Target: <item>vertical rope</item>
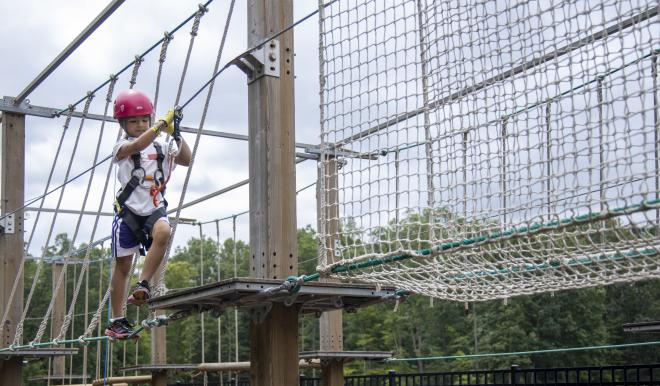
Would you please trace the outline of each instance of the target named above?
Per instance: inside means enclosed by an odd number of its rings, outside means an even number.
[[[200,140],[202,131],[208,110],[210,101],[213,91],[215,80],[210,82],[204,107],[196,135],[195,142],[192,151],[191,162],[188,168],[184,182],[174,223],[173,221],[171,234],[161,266],[159,276],[154,287],[154,296],[163,295],[166,291],[164,283],[165,269],[169,256],[176,231],[181,211],[195,160],[196,154]],[[228,26],[232,15],[235,0],[232,0],[227,18],[223,35],[217,56],[213,74],[218,70],[228,30]]]
[[[194,44],[195,38],[197,35],[201,18],[208,10],[204,5],[200,4],[199,9],[195,16],[192,27],[190,32],[191,36],[189,43],[189,45],[180,80],[176,98],[175,105],[179,104],[180,99],[183,86],[187,72],[189,62]]]
[[[173,38],[173,35],[166,31],[164,34],[164,38],[161,47],[158,70],[156,80],[156,87],[154,97],[154,111],[158,110],[157,109],[157,105],[160,89],[160,82],[162,73],[163,65],[166,59],[167,50],[170,43]]]
[[[143,58],[138,55],[135,56],[134,65],[132,71],[131,77],[129,83],[130,81],[130,87],[128,88],[132,89],[136,83],[137,76],[139,72],[140,67],[144,60]]]
[[[74,157],[79,141],[86,117],[94,95],[90,92],[87,97],[83,110],[81,120],[79,125],[78,132],[67,171],[64,181],[67,181],[73,162]],[[56,299],[53,296],[35,337],[32,342],[35,343],[39,343],[45,331],[48,322],[48,318],[52,311]],[[57,283],[53,293],[57,293],[63,282],[65,269],[63,269],[57,281]],[[59,210],[63,196],[65,186],[63,186],[60,192],[60,195],[57,206],[57,210]],[[75,231],[74,236],[70,244],[73,245],[81,222],[79,221]],[[55,222],[55,217],[49,233],[49,238],[46,243],[46,247],[47,249]],[[65,259],[70,254],[72,247],[65,253]],[[67,318],[65,318],[66,323]]]
[[[24,305],[22,316],[18,323],[12,345],[20,345],[22,341],[22,337],[25,318],[26,318],[36,286],[39,280],[43,264],[43,255],[42,258],[38,260],[30,290]],[[73,108],[69,108],[64,125],[63,133],[58,148],[57,155],[59,153],[65,133],[69,127],[73,112]],[[11,304],[11,300],[16,291],[18,279],[21,275],[20,270],[10,294],[9,304]],[[55,211],[51,226],[47,240],[49,241],[52,233],[52,229],[59,210],[59,204]],[[4,326],[10,307],[7,307],[3,316],[2,322],[0,325]],[[34,231],[34,226],[28,243],[28,246],[31,241]],[[56,161],[55,159],[49,180],[52,176],[52,172],[55,166]],[[22,270],[24,263],[24,259],[23,259],[19,269]],[[43,205],[43,200],[46,198],[42,198],[40,209]],[[61,202],[61,197],[64,185],[60,194],[60,200]],[[68,180],[68,173],[64,180]]]

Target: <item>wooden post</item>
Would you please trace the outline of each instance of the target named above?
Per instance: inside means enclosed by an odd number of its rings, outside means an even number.
[[[150,330],[151,338],[151,364],[167,364],[166,326],[164,326],[160,327],[155,327]],[[167,386],[167,371],[153,371],[151,377],[151,386]],[[154,277],[161,277],[161,270],[166,268],[162,265],[161,265],[154,275]],[[158,310],[154,312],[154,316],[162,315],[166,313],[164,310]]]
[[[298,272],[298,259],[296,242],[295,149],[293,47],[293,31],[288,31],[277,38],[279,42],[279,76],[262,76],[248,85],[249,115],[250,235],[250,277],[284,280]],[[261,386],[294,385],[298,383],[298,309],[277,303],[261,318],[253,318],[251,322],[251,384]],[[273,1],[261,0],[249,0],[248,5],[248,46],[253,46],[272,34],[279,32],[293,21],[292,0]]]
[[[320,191],[321,183],[317,184],[317,203],[322,202],[321,195],[325,195],[326,208],[317,207],[318,211],[325,210],[325,216],[318,215],[319,219],[326,218],[325,226],[327,235],[323,241],[327,252],[327,263],[331,264],[339,259],[335,254],[334,242],[338,240],[339,228],[338,183],[338,163],[336,158],[328,155],[325,160],[326,164],[324,169],[319,168],[319,173],[325,169],[325,175],[319,174],[318,181],[324,180],[325,191]],[[342,310],[325,311],[321,316],[319,321],[320,345],[320,351],[343,351],[343,317]],[[344,386],[343,361],[321,361],[321,383],[325,386]],[[321,279],[324,282],[339,281],[335,279]],[[318,228],[321,229],[321,223]]]
[[[52,338],[58,335],[64,323],[64,318],[66,311],[66,297],[65,293],[66,283],[66,277],[62,280],[64,280],[58,291],[55,292],[58,280],[66,266],[61,263],[56,263],[52,265],[52,291],[54,299],[54,305],[53,305],[51,330],[52,332]],[[52,376],[64,377],[65,373],[65,356],[57,356],[53,358]]]
[[[22,206],[24,201],[25,157],[25,116],[20,114],[2,113],[2,134],[0,152],[1,161],[0,178],[0,214],[5,214],[13,211]],[[7,347],[12,343],[18,323],[23,311],[23,281],[21,277],[12,304],[7,303],[23,257],[24,249],[24,237],[23,211],[19,210],[14,215],[14,233],[0,233],[0,315],[4,314],[5,308],[10,307],[6,324],[1,326],[0,347]],[[4,385],[20,385],[22,381],[22,357],[16,357],[6,360],[0,361],[0,379]]]

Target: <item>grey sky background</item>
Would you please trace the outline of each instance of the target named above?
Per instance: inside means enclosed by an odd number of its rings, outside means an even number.
[[[28,98],[33,105],[62,108],[77,101],[108,79],[109,74],[116,73],[197,9],[198,1],[132,1],[128,0],[40,86]],[[3,96],[16,96],[68,44],[73,40],[106,5],[108,1],[86,1],[48,2],[30,0],[18,2],[0,2],[0,13],[4,15],[0,30],[4,52],[0,67],[0,91]],[[319,143],[318,18],[314,17],[295,28],[296,120],[296,141],[315,144]],[[248,178],[247,142],[203,136],[184,202],[190,201]],[[27,116],[26,121],[26,201],[43,193],[66,117],[50,119]],[[217,77],[204,129],[247,134],[247,88],[245,75],[234,67]],[[210,4],[208,13],[202,18],[181,95],[183,103],[211,77],[230,2],[217,0]],[[161,82],[157,117],[174,105],[190,37],[191,21],[178,31],[169,47]],[[230,216],[248,209],[248,185],[182,211],[182,217],[205,221]],[[248,48],[246,34],[247,2],[238,0],[235,6],[220,66]],[[69,177],[91,166],[101,127],[100,122],[85,121]],[[71,120],[51,184],[51,188],[63,182],[81,120]],[[148,55],[141,67],[135,88],[154,95],[160,45]],[[315,191],[313,186],[298,195],[297,227],[310,224],[316,228],[316,208]],[[88,174],[66,187],[61,209],[80,209],[89,178]],[[96,170],[86,210],[97,211],[108,167],[107,162]],[[46,241],[53,214],[43,213],[40,218],[29,252],[37,256]],[[205,91],[184,110],[183,126],[198,127],[206,95]],[[177,206],[186,171],[182,166],[176,170],[170,183],[167,196],[171,209]],[[315,161],[307,161],[297,166],[297,189],[316,181],[317,168]],[[105,125],[99,158],[109,155],[117,134],[117,124],[109,122]],[[79,216],[59,214],[55,225],[51,245],[55,234],[64,232],[73,235]],[[198,227],[178,226],[175,246],[181,246],[191,237],[198,237]],[[76,243],[89,242],[94,216],[84,216]],[[316,8],[316,1],[294,1],[294,21]],[[107,91],[106,86],[96,93],[89,112],[103,114]],[[113,171],[102,211],[110,212],[112,197],[118,188]],[[248,215],[237,218],[237,237],[248,241]],[[103,217],[94,240],[109,236],[111,218]],[[114,94],[129,87],[130,68],[119,78]],[[221,239],[231,236],[231,220],[220,222]],[[49,196],[43,207],[56,208],[60,191]],[[216,237],[215,224],[204,226],[205,236]],[[30,212],[25,227],[30,231],[37,212]],[[194,134],[183,134],[192,147]],[[83,102],[75,109],[81,112]]]

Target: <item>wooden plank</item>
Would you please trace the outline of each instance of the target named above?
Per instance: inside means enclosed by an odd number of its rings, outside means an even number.
[[[10,212],[22,206],[24,201],[25,161],[25,116],[20,114],[2,113],[2,133],[0,155],[1,159],[0,182],[0,195],[1,215]],[[23,278],[20,279],[12,304],[7,303],[23,257],[24,230],[23,219],[24,214],[21,209],[15,213],[14,234],[0,234],[0,295],[0,315],[4,314],[5,310],[10,307],[6,324],[1,327],[0,346],[6,347],[12,343],[15,332],[23,310]],[[0,362],[0,378],[4,384],[20,385],[22,381],[22,357],[14,357]]]
[[[293,31],[279,35],[280,77],[264,76],[248,85],[249,114],[250,234],[250,277],[284,280],[298,272],[296,236],[295,167],[294,160],[295,142],[293,59]],[[282,304],[274,304],[263,320],[252,320],[251,325],[251,384],[260,386],[293,385],[298,383],[298,329],[290,327],[298,325],[298,311],[296,307],[286,307]],[[273,1],[259,0],[249,0],[248,5],[248,45],[253,46],[261,42],[264,38],[281,30],[293,22],[292,0]]]

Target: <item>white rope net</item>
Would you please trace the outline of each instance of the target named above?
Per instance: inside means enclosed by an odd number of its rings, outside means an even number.
[[[344,278],[351,277],[445,299],[473,301],[660,277],[658,192],[660,184],[658,66],[660,22],[658,2],[623,0],[511,1],[339,0],[321,11],[320,38],[322,156],[321,240],[338,240],[322,242],[319,270]],[[344,270],[350,263],[360,264],[361,269]],[[327,182],[337,177],[337,189]],[[339,171],[332,166],[339,159]]]

